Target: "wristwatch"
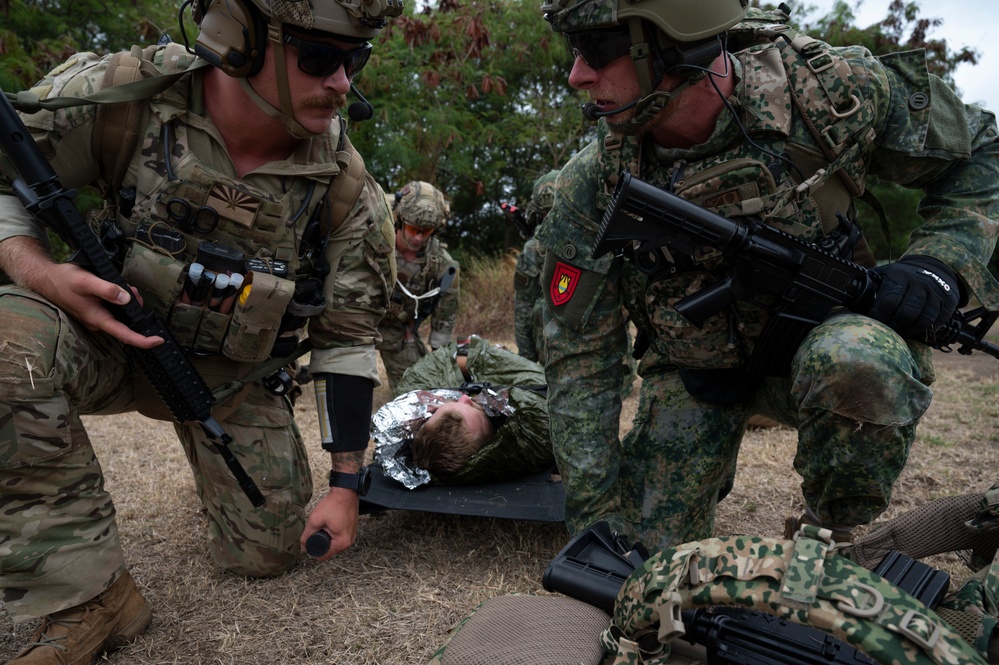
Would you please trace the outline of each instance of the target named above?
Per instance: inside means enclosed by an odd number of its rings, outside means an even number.
[[[368,492],[371,482],[371,476],[370,469],[364,467],[357,473],[351,473],[331,471],[329,475],[329,486],[350,489],[354,490],[359,496],[365,496]]]

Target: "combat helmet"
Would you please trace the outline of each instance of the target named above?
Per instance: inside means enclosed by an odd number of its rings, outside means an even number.
[[[401,229],[404,223],[421,229],[441,230],[445,227],[450,214],[450,207],[443,193],[428,182],[420,181],[411,181],[396,193],[393,210],[397,229]]]
[[[616,52],[602,54],[617,57],[631,53],[640,86],[640,97],[635,100],[636,112],[634,120],[620,127],[621,131],[636,129],[657,114],[687,83],[670,92],[655,91],[666,72],[688,77],[710,64],[724,48],[719,37],[743,18],[747,10],[748,0],[543,0],[542,12],[554,31],[564,34],[570,42],[570,48],[588,62],[587,46],[591,57],[614,46],[589,38],[594,35],[605,36],[607,31],[619,31],[620,39],[616,40]],[[584,105],[584,118],[595,120],[603,114],[588,113]]]
[[[533,230],[541,223],[554,204],[555,188],[555,183],[559,170],[552,170],[538,178],[534,183],[531,197],[526,214],[529,227]]]
[[[304,2],[288,0],[186,0],[182,8],[191,3],[194,21],[200,28],[193,51],[228,75],[241,80],[255,76],[263,65],[267,46],[283,45],[287,38],[285,27],[290,26],[300,31],[313,31],[363,46],[384,27],[389,19],[402,13],[404,0],[324,0],[320,2]],[[244,82],[243,88],[260,108],[273,117],[280,117],[292,133],[302,138],[310,134],[294,120],[284,63],[284,48],[277,48],[275,54],[281,109],[277,109],[257,95],[251,86]]]

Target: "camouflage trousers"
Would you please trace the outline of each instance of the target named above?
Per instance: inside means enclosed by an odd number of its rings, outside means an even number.
[[[159,399],[136,389],[135,370],[118,342],[105,335],[88,332],[41,297],[16,287],[0,288],[0,588],[0,598],[16,622],[77,605],[99,594],[124,569],[124,555],[115,522],[115,507],[105,487],[103,474],[80,415],[121,413],[143,407],[143,399]],[[225,569],[249,576],[275,576],[296,564],[312,485],[307,455],[289,404],[255,384],[240,406],[219,420],[233,440],[229,447],[267,499],[263,507],[253,508],[198,424],[174,426],[189,461],[208,526],[208,550],[215,561]]]
[[[397,328],[381,328],[379,331],[382,336],[382,342],[376,345],[385,368],[391,390],[394,395],[406,370],[428,354],[428,349],[423,339],[418,336],[412,336],[407,338],[401,326]]]
[[[736,473],[738,452],[749,417],[758,412],[797,428],[798,444],[793,466],[802,479],[801,488],[805,502],[826,525],[847,528],[869,522],[883,512],[890,501],[893,486],[906,461],[918,421],[931,402],[932,363],[929,348],[919,344],[909,344],[885,326],[865,317],[844,313],[812,330],[795,356],[789,378],[766,378],[751,401],[733,406],[716,406],[690,396],[676,371],[664,371],[643,377],[638,410],[631,430],[622,441],[622,461],[616,487],[622,506],[620,515],[573,516],[571,495],[577,494],[581,506],[586,501],[587,489],[568,486],[567,517],[588,523],[601,518],[653,550],[712,536],[716,503],[728,491]],[[752,477],[739,480],[751,484]]]

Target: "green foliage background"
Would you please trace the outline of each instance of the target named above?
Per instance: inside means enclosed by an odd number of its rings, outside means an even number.
[[[558,168],[593,137],[593,126],[582,119],[579,108],[585,97],[567,85],[571,57],[565,44],[541,18],[538,2],[515,0],[411,0],[403,14],[378,36],[371,60],[354,84],[376,108],[374,118],[351,126],[351,137],[372,172],[389,194],[415,178],[432,182],[451,198],[453,216],[444,238],[459,259],[464,254],[496,255],[523,242],[500,208],[501,201],[526,205],[533,180],[553,168]],[[155,42],[166,32],[179,42],[178,5],[147,0],[77,0],[67,3],[48,0],[0,0],[0,88],[10,91],[26,88],[78,49],[103,53]],[[922,17],[919,3],[894,0],[886,17],[872,26],[857,26],[854,5],[841,1],[827,15],[815,16],[815,8],[807,5],[795,11],[791,19],[808,32],[834,44],[860,43],[876,54],[925,47],[932,71],[949,81],[958,63],[977,63],[977,52],[962,46],[956,51],[932,34],[943,19]],[[862,205],[861,224],[879,258],[898,257],[905,248],[909,232],[921,222],[915,211],[921,193],[875,182],[870,186],[881,202],[893,229],[890,245],[875,214]],[[187,12],[187,32],[196,35]]]

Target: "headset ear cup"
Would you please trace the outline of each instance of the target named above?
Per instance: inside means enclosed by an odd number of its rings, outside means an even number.
[[[200,23],[200,30],[194,49],[196,54],[220,69],[228,75],[237,78],[251,77],[259,72],[263,64],[267,40],[267,26],[262,14],[246,0],[207,0],[207,6],[203,10],[203,17]]]

